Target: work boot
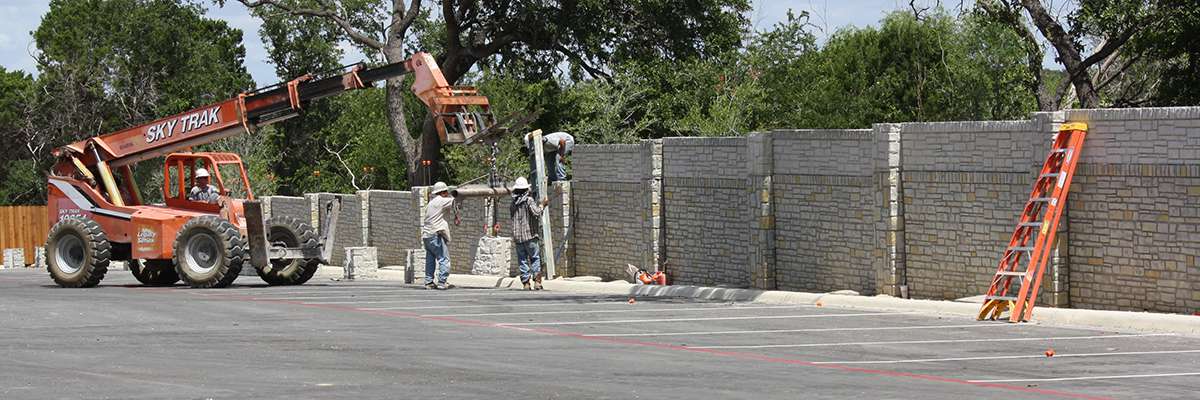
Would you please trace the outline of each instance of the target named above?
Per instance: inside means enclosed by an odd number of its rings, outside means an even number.
[[[425,283],[424,287],[426,290],[430,290],[437,289],[437,285],[435,283],[431,282],[426,284]]]
[[[528,281],[524,281],[523,284],[523,290],[524,290],[528,291],[531,290],[531,286],[529,282]]]
[[[539,275],[538,277],[534,278],[533,290],[543,290],[543,287],[541,282],[543,278]]]

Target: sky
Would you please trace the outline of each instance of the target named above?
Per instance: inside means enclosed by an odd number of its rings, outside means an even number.
[[[861,27],[877,24],[884,15],[898,9],[909,10],[909,0],[752,0],[753,9],[748,16],[755,30],[767,30],[776,23],[785,19],[787,10],[808,11],[811,16],[810,22],[817,28],[815,33],[821,41],[839,28],[850,26]],[[49,0],[0,0],[0,66],[10,70],[17,69],[36,74],[36,64],[33,55],[36,51],[31,34],[49,8]],[[260,22],[249,15],[245,7],[235,1],[228,1],[225,7],[209,6],[207,14],[211,18],[227,21],[230,26],[241,29],[244,35],[243,42],[246,48],[246,67],[258,85],[264,86],[278,81],[258,33]],[[346,43],[343,64],[360,61],[364,56]],[[918,4],[936,4],[938,0],[918,0]],[[949,1],[941,3],[957,7],[957,2]]]

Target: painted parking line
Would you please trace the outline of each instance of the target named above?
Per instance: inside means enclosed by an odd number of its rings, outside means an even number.
[[[1173,334],[1165,333],[1163,334],[1140,334],[1118,335],[1070,336],[1051,337],[1005,338],[963,339],[928,340],[898,341],[854,342],[815,343],[797,344],[748,345],[704,346],[688,346],[703,349],[747,349],[780,348],[822,347],[841,346],[885,345],[904,344],[930,344],[953,343],[994,342],[1029,341],[1062,340],[1086,340],[1166,336],[1177,336]]]
[[[1038,378],[1016,379],[977,380],[969,380],[966,382],[975,383],[999,383],[1022,382],[1044,382],[1067,381],[1092,380],[1126,379],[1141,378],[1169,377],[1188,376],[1200,376],[1200,372],[1186,372],[1182,373],[1141,374],[1133,375],[1119,375],[1097,376],[1066,377],[1056,378]]]
[[[589,334],[583,336],[608,337],[638,337],[661,336],[694,336],[717,335],[752,334],[791,333],[814,332],[861,331],[917,330],[926,329],[978,328],[985,327],[991,328],[1002,327],[1015,327],[1021,325],[1015,324],[986,324],[977,323],[973,324],[949,325],[920,325],[877,327],[859,327],[825,328],[791,329],[759,330],[699,331],[689,332],[633,333]]]
[[[700,321],[743,320],[784,319],[811,318],[846,317],[896,315],[920,314],[916,312],[881,312],[878,313],[821,314],[783,315],[760,316],[716,317],[681,318],[649,319],[607,320],[583,321],[553,322],[509,323],[498,323],[497,326],[537,326],[560,325],[618,324],[679,322]]]
[[[892,364],[915,363],[927,363],[961,361],[995,360],[1045,358],[1047,357],[1043,354],[1031,355],[992,356],[974,357],[935,358],[923,359],[888,360],[850,361],[837,361],[815,362],[815,364]],[[1140,355],[1179,354],[1200,353],[1200,350],[1172,350],[1170,351],[1143,351],[1121,352],[1085,353],[1064,354],[1060,353],[1054,355],[1053,358],[1093,357]]]
[[[388,307],[359,308],[359,310],[368,311],[407,310],[432,309],[450,309],[483,308],[534,307],[573,306],[592,306],[596,305],[611,306],[618,306],[631,307],[624,302],[618,302],[610,301],[608,302],[594,302],[572,303],[543,303],[521,304],[486,304],[464,305],[427,306],[405,307],[407,306]]]
[[[525,315],[582,314],[605,313],[622,313],[645,312],[668,311],[710,311],[714,310],[723,311],[738,311],[762,309],[786,309],[813,308],[816,306],[808,305],[772,306],[728,306],[723,304],[719,306],[703,307],[669,308],[642,308],[632,307],[626,310],[570,310],[548,311],[506,312],[454,314],[422,315],[428,317],[465,317],[488,316]]]
[[[427,298],[460,297],[473,296],[482,298],[487,297],[530,296],[538,296],[525,293],[459,293],[427,292],[423,292],[404,294],[364,294],[344,295],[322,296],[278,296],[273,294],[267,295],[250,295],[256,298],[266,300],[315,300],[338,299],[363,298]]]

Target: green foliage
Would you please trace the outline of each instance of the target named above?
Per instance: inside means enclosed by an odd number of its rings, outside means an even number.
[[[1160,70],[1153,73],[1158,82],[1153,99],[1154,105],[1165,106],[1193,106],[1200,105],[1200,39],[1200,8],[1192,0],[1161,0],[1157,2],[1161,13],[1154,24],[1132,41],[1129,53],[1144,54],[1146,58],[1156,60],[1162,64]]]

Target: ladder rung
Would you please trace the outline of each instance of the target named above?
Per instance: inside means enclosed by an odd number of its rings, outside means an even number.
[[[1054,153],[1065,153],[1070,152],[1071,149],[1069,148],[1059,148],[1051,150]]]
[[[1041,227],[1043,224],[1043,222],[1023,222],[1019,224],[1019,227]]]
[[[1057,172],[1053,173],[1047,173],[1039,175],[1039,179],[1042,178],[1052,177],[1056,178],[1060,176],[1061,174],[1060,172]]]
[[[997,300],[1012,301],[1016,301],[1018,297],[1012,296],[986,296],[985,299],[988,300]]]
[[[1037,198],[1032,198],[1031,197],[1030,202],[1053,202],[1055,198],[1049,197],[1035,197]]]
[[[1035,248],[1031,246],[1018,246],[1016,247],[1012,247],[1008,248],[1008,250],[1013,251],[1021,251],[1032,252]]]
[[[1013,271],[1000,271],[995,274],[998,276],[1013,276],[1024,277],[1026,273],[1027,272]]]

